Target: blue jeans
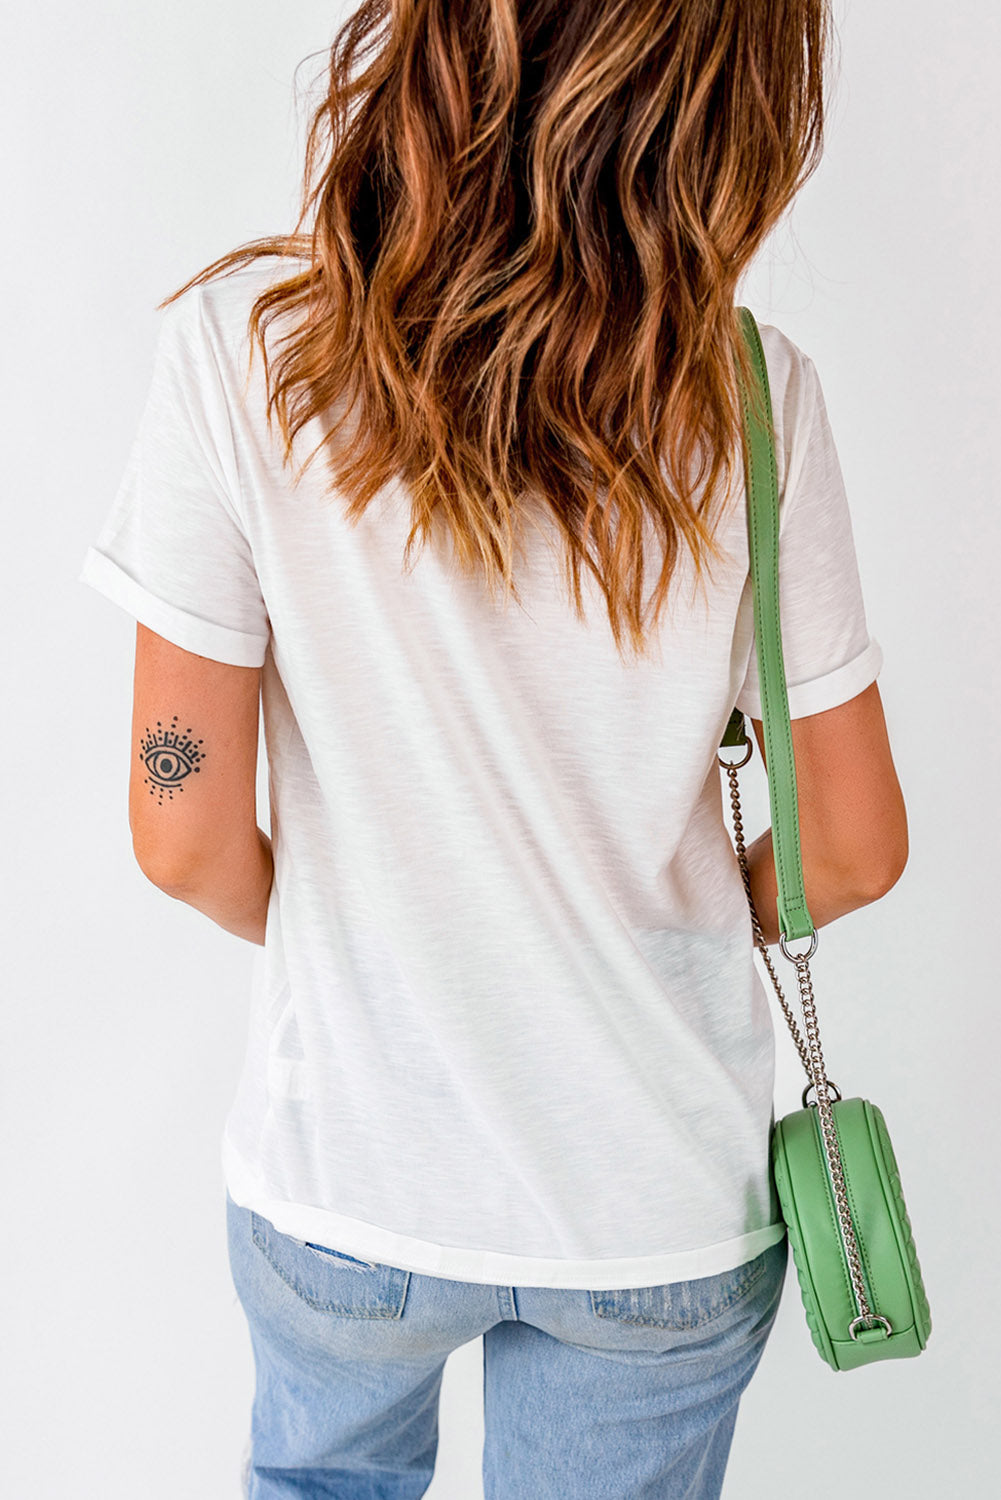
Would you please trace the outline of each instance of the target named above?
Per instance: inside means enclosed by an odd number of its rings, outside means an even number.
[[[721,1491],[741,1395],[755,1372],[778,1310],[789,1248],[785,1238],[736,1270],[661,1286],[605,1291],[501,1286],[442,1279],[358,1259],[280,1234],[269,1221],[226,1198],[231,1275],[249,1326],[257,1379],[244,1481],[247,1500],[418,1500],[432,1480],[438,1441],[438,1403],[445,1360],[454,1349],[482,1335],[484,1368],[483,1490],[487,1500],[715,1500]]]

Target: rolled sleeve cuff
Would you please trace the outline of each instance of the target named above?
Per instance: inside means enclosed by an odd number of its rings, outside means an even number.
[[[77,580],[87,584],[124,609],[146,627],[185,650],[231,665],[257,667],[263,665],[270,636],[240,631],[205,620],[159,598],[140,584],[104,554],[90,547]]]
[[[787,685],[790,718],[794,719],[808,716],[831,709],[851,700],[877,679],[883,664],[883,652],[877,640],[870,638],[866,648],[851,661],[822,676],[803,683]],[[747,689],[738,700],[737,707],[748,716],[759,721],[764,717],[759,691]]]

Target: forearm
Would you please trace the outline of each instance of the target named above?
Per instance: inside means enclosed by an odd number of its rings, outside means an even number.
[[[850,912],[879,899],[890,886],[881,882],[867,889],[849,873],[808,857],[806,850],[803,855],[804,885],[808,909],[815,928],[819,928]],[[777,908],[777,885],[771,827],[746,848],[752,897],[766,944],[777,944],[780,936]]]
[[[256,841],[236,855],[232,854],[208,862],[183,880],[157,885],[169,895],[199,910],[222,928],[257,945],[264,945],[267,912],[273,880],[273,852],[270,838],[258,828]]]

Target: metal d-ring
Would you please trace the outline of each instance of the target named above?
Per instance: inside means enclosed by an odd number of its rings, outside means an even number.
[[[805,953],[794,954],[789,951],[784,933],[780,934],[779,945],[785,958],[794,964],[812,958],[818,946],[819,938],[816,929],[813,930],[809,949]]]
[[[826,1083],[829,1091],[833,1091],[833,1102],[840,1101],[842,1097],[840,1091],[837,1086],[829,1080],[825,1078]],[[807,1109],[807,1096],[811,1089],[815,1087],[815,1083],[812,1079],[803,1090],[802,1099],[802,1106]],[[818,1108],[819,1107],[816,1103],[808,1107]]]
[[[856,1317],[849,1326],[849,1332],[853,1341],[857,1341],[857,1336],[854,1330],[857,1324],[867,1324],[882,1323],[886,1331],[887,1338],[892,1335],[892,1327],[888,1320],[883,1316],[874,1314],[869,1318],[861,1317]]]
[[[746,745],[746,752],[742,760],[732,762],[724,759],[717,753],[717,759],[720,766],[728,770],[736,770],[744,766],[749,760],[753,752],[753,746],[749,737],[745,736],[743,743]]]

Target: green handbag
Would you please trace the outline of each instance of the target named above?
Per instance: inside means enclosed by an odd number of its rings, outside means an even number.
[[[803,1107],[772,1124],[771,1168],[794,1259],[810,1331],[819,1355],[835,1370],[847,1370],[881,1359],[916,1356],[927,1346],[931,1319],[893,1150],[882,1112],[867,1099],[845,1099],[826,1077],[808,964],[819,942],[806,905],[801,858],[794,761],[780,629],[778,569],[779,509],[768,374],[757,324],[748,308],[738,309],[756,383],[751,395],[740,378],[753,606],[777,881],[781,953],[795,966],[808,1040],[804,1043],[777,979],[752,900],[740,812],[737,772],[753,752],[741,711],[734,710],[719,748],[746,747],[737,763],[718,757],[729,778],[736,847],[757,948],[767,968],[810,1081],[802,1094]],[[796,955],[787,943],[809,938],[809,949]],[[806,1104],[812,1088],[817,1102]]]

